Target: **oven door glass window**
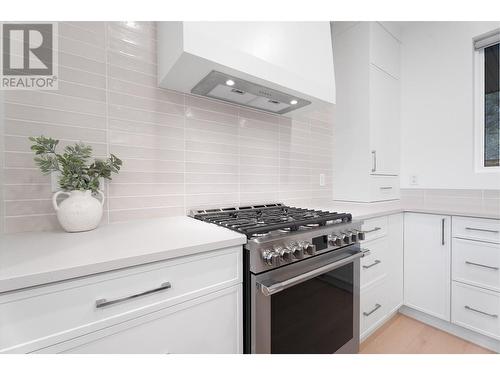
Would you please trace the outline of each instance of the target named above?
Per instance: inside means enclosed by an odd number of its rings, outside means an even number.
[[[289,288],[271,296],[271,353],[304,354],[332,354],[353,338],[354,310],[353,306],[354,300],[353,290],[354,274],[354,266],[352,262],[344,266]]]

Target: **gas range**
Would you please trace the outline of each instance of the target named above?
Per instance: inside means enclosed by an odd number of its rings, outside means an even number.
[[[351,214],[291,207],[278,203],[251,206],[191,211],[190,216],[203,221],[231,229],[246,235],[248,240],[243,250],[243,297],[244,353],[308,353],[312,354],[329,353],[357,353],[359,345],[360,258],[367,252],[361,250],[359,242],[365,238],[361,228],[361,222],[353,221]]]
[[[281,203],[266,204],[249,206],[191,211],[190,216],[200,220],[228,228],[246,235],[248,239],[247,245],[244,247],[250,252],[249,259],[249,270],[253,273],[258,273],[273,269],[330,251],[339,249],[364,239],[364,234],[361,230],[361,222],[352,221],[352,215],[348,213],[341,213],[287,206]]]

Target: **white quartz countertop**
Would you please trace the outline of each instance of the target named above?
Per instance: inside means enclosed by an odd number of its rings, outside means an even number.
[[[54,232],[23,233],[0,236],[0,293],[4,292],[127,267],[239,245],[246,243],[246,237],[234,231],[187,217],[170,217],[123,223],[104,225],[93,231],[77,233]]]
[[[500,213],[494,210],[482,209],[472,209],[468,210],[439,207],[420,207],[406,206],[402,205],[400,201],[392,201],[368,203],[363,203],[336,201],[313,206],[312,208],[324,210],[351,213],[354,220],[362,220],[382,216],[404,212],[411,212],[444,215],[457,216],[476,217],[481,218],[500,219]]]

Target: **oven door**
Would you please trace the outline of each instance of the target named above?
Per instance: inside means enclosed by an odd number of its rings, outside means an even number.
[[[251,353],[313,354],[357,353],[359,346],[359,258],[363,256],[358,245],[353,245],[340,251],[331,252],[258,275],[252,275],[251,310]]]

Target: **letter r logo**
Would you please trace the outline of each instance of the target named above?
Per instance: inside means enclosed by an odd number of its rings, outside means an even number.
[[[53,55],[52,24],[4,24],[2,32],[3,42],[3,75],[53,75]]]

